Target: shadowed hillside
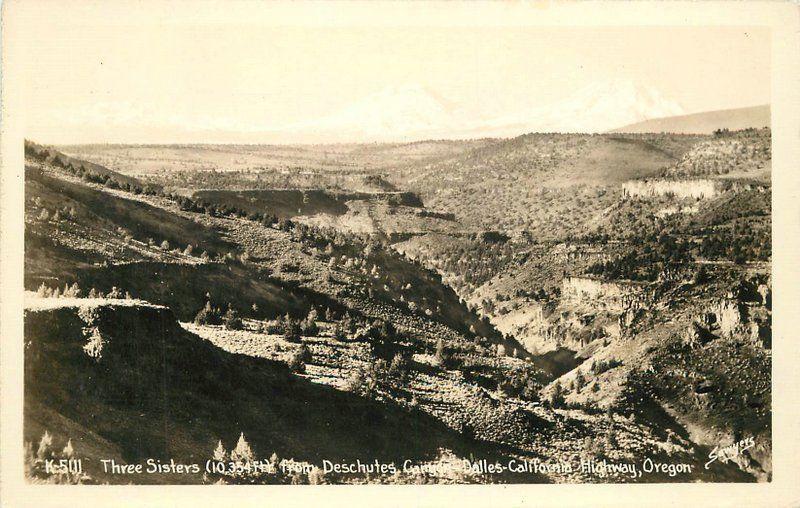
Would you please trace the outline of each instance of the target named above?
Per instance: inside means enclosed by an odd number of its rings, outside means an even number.
[[[140,462],[147,458],[204,463],[219,439],[231,443],[243,431],[260,455],[278,454],[299,460],[318,461],[324,458],[335,461],[369,457],[384,461],[435,458],[439,447],[447,447],[465,454],[467,442],[431,417],[328,388],[293,376],[284,364],[225,352],[179,327],[168,309],[139,302],[104,300],[37,300],[33,299],[25,315],[25,383],[29,439],[36,439],[35,429],[54,425],[61,416],[73,423],[72,433],[83,428],[103,444],[94,457],[86,457],[94,478],[115,483],[143,480],[102,474],[97,459],[121,455],[125,462]],[[191,477],[150,475],[144,481],[196,483],[201,475]],[[85,450],[82,438],[75,443],[76,448]]]

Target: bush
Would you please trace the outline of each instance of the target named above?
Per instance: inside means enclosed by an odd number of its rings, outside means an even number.
[[[290,342],[300,342],[302,337],[302,327],[298,321],[287,316],[283,324],[283,329],[284,339]]]
[[[243,329],[243,323],[237,312],[233,307],[229,305],[228,309],[222,319],[223,324],[226,329],[231,330],[239,330]]]
[[[532,367],[520,367],[507,373],[506,377],[499,385],[500,390],[507,395],[520,398],[531,401],[539,401],[539,391],[542,386],[540,378],[545,374]]]
[[[317,313],[313,309],[309,313],[305,320],[300,325],[303,335],[308,336],[317,336],[319,332],[318,326],[316,322]]]
[[[592,372],[597,375],[622,365],[622,362],[614,358],[612,358],[606,361],[602,360],[593,362],[591,368]]]
[[[298,373],[305,373],[306,368],[306,364],[311,362],[312,358],[311,352],[307,346],[303,344],[293,353],[289,361],[289,366],[292,371]]]
[[[222,323],[222,319],[220,315],[219,310],[214,308],[208,300],[203,309],[200,310],[195,317],[194,322],[199,325],[218,325]]]
[[[552,391],[548,395],[546,400],[550,407],[554,408],[558,408],[563,407],[565,401],[564,398],[563,388],[559,382],[556,382],[553,387]]]
[[[435,355],[436,364],[445,369],[454,369],[459,367],[458,362],[456,358],[444,344],[441,338],[437,340]]]
[[[408,353],[402,352],[396,354],[392,360],[388,370],[389,376],[398,380],[405,381],[410,373],[411,367],[411,360],[409,357]]]
[[[347,339],[346,331],[344,326],[340,323],[337,323],[334,328],[333,334],[333,338],[338,341],[343,341]]]

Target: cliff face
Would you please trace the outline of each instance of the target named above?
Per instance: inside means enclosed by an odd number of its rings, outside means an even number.
[[[688,198],[699,199],[706,199],[714,197],[722,192],[722,185],[720,182],[708,179],[698,179],[696,180],[653,180],[629,181],[622,184],[623,195],[626,197],[643,197],[670,196],[682,199]]]
[[[562,303],[572,303],[585,304],[617,312],[621,312],[632,305],[646,294],[644,285],[630,282],[608,281],[587,277],[566,277],[562,283]]]
[[[708,310],[691,323],[684,334],[684,342],[694,347],[706,344],[716,339],[744,339],[754,346],[760,348],[767,349],[771,348],[771,301],[770,288],[768,284],[761,284],[757,282],[744,282],[739,290],[709,305]]]

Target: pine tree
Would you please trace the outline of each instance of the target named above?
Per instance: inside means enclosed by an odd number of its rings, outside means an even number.
[[[438,365],[444,367],[448,364],[450,359],[450,355],[445,346],[443,341],[440,337],[437,341],[436,347],[435,358]]]
[[[236,310],[229,304],[228,309],[222,319],[224,325],[226,329],[231,330],[241,330],[243,327],[243,323]]]
[[[582,372],[580,371],[579,370],[577,374],[576,374],[574,382],[576,391],[580,391],[582,389],[586,382],[585,378]]]
[[[333,335],[334,340],[342,341],[346,339],[346,333],[345,328],[341,323],[337,323],[334,328]]]
[[[50,448],[52,445],[52,437],[46,429],[40,441],[37,452],[37,458],[41,460],[47,459],[51,452]]]
[[[562,406],[564,402],[563,389],[560,383],[556,382],[554,385],[552,390],[548,399],[551,407],[556,408]]]
[[[66,459],[70,459],[74,457],[74,451],[73,446],[71,442],[71,439],[68,439],[68,441],[61,453],[62,457]]]
[[[219,439],[218,444],[213,453],[212,460],[219,462],[223,462],[227,461],[228,457],[227,452],[222,443]]]
[[[209,322],[213,311],[210,301],[206,301],[204,308],[200,310],[197,314],[194,319],[194,323],[199,325],[203,325],[210,324]]]
[[[43,281],[42,283],[37,290],[37,296],[40,297],[47,297],[49,294],[49,289],[45,284]]]
[[[309,312],[307,316],[301,325],[302,333],[307,336],[316,336],[319,331],[317,324],[316,325],[317,314],[316,310],[312,308]]]
[[[230,456],[232,461],[239,462],[250,462],[254,460],[254,455],[249,445],[244,436],[242,432],[238,441],[235,448],[231,452]]]
[[[47,209],[42,209],[41,213],[40,211],[39,220],[41,221],[45,221],[49,220],[49,213]]]

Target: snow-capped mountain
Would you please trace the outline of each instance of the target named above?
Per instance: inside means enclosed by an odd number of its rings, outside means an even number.
[[[682,107],[674,101],[666,98],[655,88],[638,84],[627,80],[618,79],[589,85],[568,98],[551,105],[536,107],[529,110],[497,118],[486,125],[487,129],[496,132],[506,132],[508,136],[524,132],[582,132],[591,133],[608,131],[617,127],[650,119],[681,115],[685,113]]]
[[[325,141],[406,141],[414,139],[482,137],[508,137],[530,132],[603,132],[640,121],[685,114],[679,103],[662,96],[658,90],[626,80],[618,79],[589,85],[566,99],[553,104],[529,106],[488,119],[468,115],[464,111],[423,86],[413,85],[390,87],[363,98],[327,116],[290,126],[285,132]]]
[[[301,133],[314,137],[353,141],[396,141],[454,133],[459,127],[459,121],[464,121],[461,114],[455,106],[425,87],[417,85],[406,85],[389,87],[365,97],[329,115],[315,120],[292,125],[287,130],[294,133]]]

